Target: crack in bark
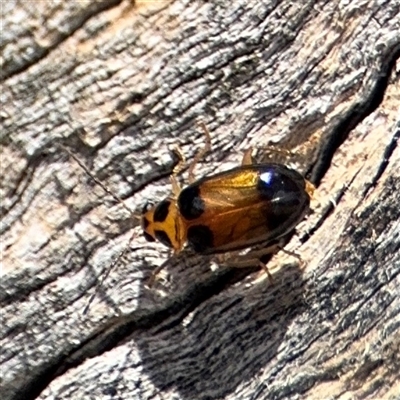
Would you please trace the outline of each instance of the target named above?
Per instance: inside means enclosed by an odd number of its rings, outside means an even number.
[[[344,142],[347,138],[350,132],[363,120],[377,109],[382,102],[392,73],[396,65],[396,61],[400,56],[400,43],[396,43],[393,48],[388,48],[386,54],[383,58],[382,65],[380,71],[375,74],[376,81],[369,95],[364,102],[354,104],[346,114],[340,118],[340,122],[336,126],[329,134],[329,138],[323,143],[318,152],[317,162],[307,171],[306,176],[312,183],[318,185],[321,180],[328,170],[331,164],[333,157],[337,150]],[[376,177],[381,176],[387,164],[383,163],[382,167]],[[389,148],[389,153],[393,151],[395,147],[393,143]],[[395,134],[395,139],[398,138],[398,134]]]

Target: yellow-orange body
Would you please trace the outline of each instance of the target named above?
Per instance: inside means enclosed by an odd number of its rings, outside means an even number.
[[[267,163],[245,165],[197,180],[179,192],[175,198],[169,197],[142,214],[142,226],[146,239],[150,241],[158,240],[178,252],[187,244],[197,252],[207,254],[231,251],[278,239],[293,230],[308,210],[313,189],[312,185],[297,172],[281,164]]]

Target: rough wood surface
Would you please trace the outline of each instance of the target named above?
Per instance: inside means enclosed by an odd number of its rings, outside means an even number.
[[[2,2],[1,62],[1,249],[2,253],[1,306],[1,399],[352,399],[400,399],[400,163],[400,71],[396,60],[400,53],[400,3],[396,1],[183,1]],[[162,245],[148,244],[140,237],[133,240],[132,249],[107,278],[87,315],[81,314],[102,273],[123,248],[137,222],[95,183],[59,145],[66,146],[103,182],[137,212],[147,200],[158,201],[169,193],[168,177],[177,161],[173,149],[178,143],[189,160],[205,141],[195,122],[201,117],[211,131],[213,148],[196,170],[199,176],[238,165],[243,149],[275,143],[298,152],[303,157],[294,164],[318,186],[314,213],[298,227],[287,248],[301,254],[304,264],[278,253],[269,263],[275,285],[260,279],[256,269],[210,269],[213,260],[186,253],[171,259],[167,270],[152,291],[144,288],[153,268],[168,257]]]

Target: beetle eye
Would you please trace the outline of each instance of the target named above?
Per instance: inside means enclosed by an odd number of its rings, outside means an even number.
[[[143,205],[142,210],[142,212],[141,210],[142,215],[146,213],[149,209],[153,207],[153,204],[149,202],[147,202]]]
[[[154,242],[155,240],[155,238],[146,232],[143,232],[144,236],[146,240],[146,241],[150,242]]]

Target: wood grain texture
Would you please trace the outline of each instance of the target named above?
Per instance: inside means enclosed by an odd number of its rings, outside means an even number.
[[[1,398],[8,399],[395,399],[400,398],[400,149],[398,145],[400,134],[400,4],[396,1],[217,1],[166,1],[26,2],[14,0],[2,4],[1,72],[1,249],[2,253],[1,306]],[[153,269],[169,256],[161,245],[148,245],[140,236],[133,241],[131,250],[106,280],[87,315],[81,314],[99,279],[127,242],[136,221],[94,182],[59,145],[67,146],[90,170],[137,213],[147,200],[158,201],[170,193],[168,177],[178,161],[173,149],[178,143],[189,160],[205,141],[195,122],[201,117],[211,132],[213,149],[197,167],[198,176],[238,165],[243,149],[276,143],[301,155],[293,164],[318,186],[313,212],[286,246],[302,255],[303,264],[281,253],[268,263],[275,285],[259,278],[257,268],[210,270],[214,260],[185,252],[169,261],[167,270],[152,291],[144,286]]]

